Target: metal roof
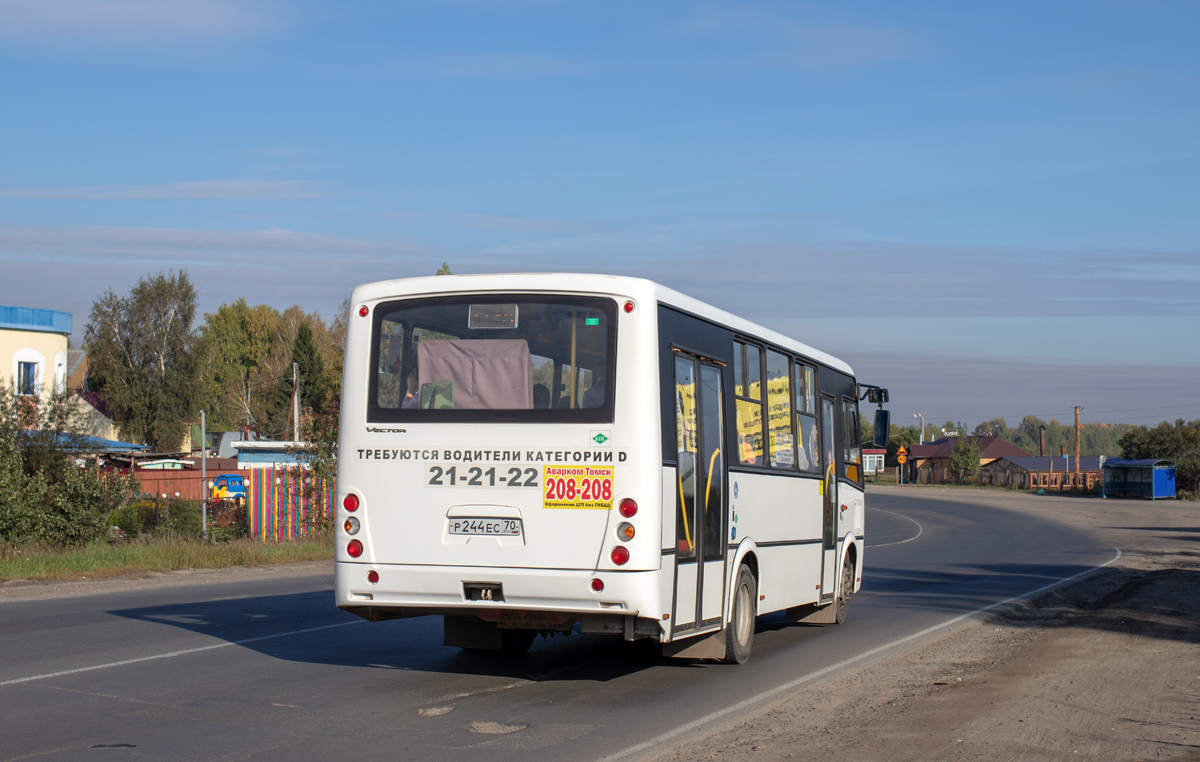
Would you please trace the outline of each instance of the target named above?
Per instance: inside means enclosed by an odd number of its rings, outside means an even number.
[[[1115,459],[1108,459],[1105,463],[1105,467],[1120,468],[1172,468],[1176,465],[1171,461],[1163,459],[1140,459],[1136,460],[1113,458]]]
[[[1054,457],[1046,456],[1026,456],[1022,457],[1014,456],[1002,456],[1000,460],[1005,460],[1027,471],[1048,471],[1052,468],[1057,472],[1074,470],[1074,456],[1058,456]],[[1081,456],[1080,461],[1080,471],[1100,471],[1100,456]],[[1062,466],[1066,462],[1066,467]]]
[[[16,307],[0,305],[0,328],[7,329],[48,332],[66,334],[72,333],[72,313],[46,309]]]

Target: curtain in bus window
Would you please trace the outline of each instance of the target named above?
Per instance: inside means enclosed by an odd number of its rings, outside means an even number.
[[[678,357],[675,361],[675,400],[677,424],[677,440],[676,493],[677,497],[676,544],[677,560],[694,558],[697,527],[695,506],[696,500],[697,427],[696,390],[694,375],[694,361]]]
[[[768,421],[767,425],[770,466],[777,468],[794,468],[796,463],[793,450],[793,443],[789,360],[786,356],[768,349],[767,354],[767,401]]]
[[[527,409],[532,407],[532,361],[527,341],[519,339],[492,339],[462,340],[428,339],[418,345],[418,384],[421,391],[422,407],[428,409],[450,408],[457,409]],[[444,404],[432,404],[434,400],[442,400]]]
[[[705,533],[704,554],[705,560],[720,560],[724,551],[724,535],[723,524],[724,512],[723,485],[724,467],[722,449],[724,441],[723,422],[723,392],[721,386],[721,369],[708,365],[701,365],[701,409],[703,417],[702,425],[704,477],[704,511]]]

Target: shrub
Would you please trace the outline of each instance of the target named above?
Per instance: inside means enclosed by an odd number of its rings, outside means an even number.
[[[108,518],[132,496],[136,482],[127,475],[101,473],[97,468],[81,467],[76,464],[80,439],[70,432],[68,425],[72,417],[68,398],[57,394],[39,409],[40,419],[32,420],[16,415],[21,405],[10,386],[0,390],[0,544],[13,545],[37,544],[50,547],[81,546],[107,534]]]

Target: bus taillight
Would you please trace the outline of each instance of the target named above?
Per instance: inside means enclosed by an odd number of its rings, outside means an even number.
[[[347,546],[347,553],[353,558],[357,558],[361,556],[363,552],[363,544],[358,540],[356,539],[349,542]]]
[[[596,592],[602,592],[604,589],[604,584],[602,580],[598,578],[593,578],[590,583],[591,589]]]
[[[635,501],[631,498],[625,498],[620,501],[618,509],[622,517],[631,518],[637,513],[638,507]]]
[[[635,535],[634,527],[629,522],[622,522],[617,528],[617,535],[619,539],[627,542],[633,539]]]
[[[356,494],[350,493],[345,496],[343,503],[344,508],[349,512],[353,512],[357,510],[359,506],[359,499]]]
[[[370,570],[367,575],[367,581],[372,584],[378,583],[379,579],[379,573],[375,570]]]
[[[622,546],[615,546],[611,553],[611,558],[614,564],[619,565],[624,565],[629,561],[630,555],[628,549]]]

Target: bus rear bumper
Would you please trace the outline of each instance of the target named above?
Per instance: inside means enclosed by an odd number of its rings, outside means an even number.
[[[630,616],[646,616],[657,619],[658,571],[624,572],[582,570],[396,565],[337,562],[335,566],[335,597],[337,606],[346,609],[376,608],[389,610],[387,618],[433,614],[468,615],[483,613],[489,619],[497,611],[549,612],[570,615],[607,614]],[[604,584],[601,592],[592,589],[592,579],[598,579]],[[367,576],[371,570],[378,574],[378,582],[370,583]]]

